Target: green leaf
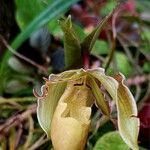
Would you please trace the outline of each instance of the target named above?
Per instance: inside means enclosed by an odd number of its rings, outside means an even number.
[[[20,81],[20,80],[13,79],[9,81],[7,81],[7,82],[4,88],[5,88],[5,92],[8,93],[9,93],[13,94],[18,92],[22,90],[28,89],[29,87],[29,85],[25,82]]]
[[[33,73],[33,68],[26,65],[20,61],[18,61],[20,60],[13,56],[8,60],[8,64],[10,68],[18,73],[27,74]]]
[[[46,0],[42,1],[36,0],[32,0],[32,2],[29,0],[16,0],[16,20],[21,30],[24,30],[33,19],[40,14],[43,10],[47,8],[47,6],[51,4],[51,3],[55,1],[53,0]],[[61,30],[58,24],[57,18],[54,18],[56,19],[50,21],[47,26],[48,26],[48,28],[53,35],[55,35],[59,36],[59,34],[63,35],[62,34]]]
[[[47,26],[48,29],[53,36],[61,38],[62,36],[63,38],[63,33],[61,29],[59,23],[58,25],[58,20],[56,19],[51,21],[50,21]]]
[[[143,71],[149,73],[150,73],[150,62],[145,62],[143,67]]]
[[[117,1],[113,0],[109,0],[104,6],[104,8],[103,6],[101,10],[100,8],[100,14],[102,15],[106,15],[110,12],[115,8],[116,4]]]
[[[143,1],[141,0],[137,0],[136,2],[136,6],[138,10],[142,12],[143,11],[148,11],[149,12],[150,5],[149,0],[145,0]]]
[[[53,1],[51,0],[40,1],[38,0],[32,0],[32,2],[29,0],[15,0],[16,4],[16,20],[21,30],[24,30],[33,19],[38,15],[39,15],[39,13],[47,7],[49,3]]]
[[[35,31],[39,28],[46,24],[47,23],[51,20],[57,18],[59,16],[67,9],[73,4],[77,2],[79,0],[72,0],[68,1],[64,0],[58,0],[56,1],[55,1],[50,5],[36,17],[35,18],[21,33],[17,36],[13,42],[12,41],[11,47],[15,49],[19,48],[20,45]],[[0,68],[0,81],[3,81],[5,76],[6,76],[8,68],[7,62],[11,55],[13,54],[9,51],[6,51],[6,52],[2,60]],[[4,83],[1,83],[0,89],[0,93],[2,93],[3,89]]]
[[[120,52],[118,52],[115,54],[116,64],[118,68],[118,71],[122,73],[127,77],[127,76],[131,75],[132,71],[132,68],[130,64],[126,55]]]
[[[83,29],[78,25],[77,24],[73,24],[73,26],[78,37],[79,37],[80,41],[82,41],[86,36],[86,34],[85,34]]]
[[[61,27],[64,33],[64,40],[65,56],[65,64],[67,69],[70,68],[72,68],[81,67],[82,61],[81,55],[81,51],[80,42],[78,37],[77,34],[76,34],[71,21],[71,17],[70,16],[66,19],[63,19],[59,21]]]
[[[109,47],[107,42],[102,40],[96,40],[95,45],[94,44],[92,51],[90,52],[94,55],[108,54],[109,50]]]
[[[63,12],[69,7],[73,4],[79,0],[73,0],[69,1],[63,0],[58,0],[56,1],[55,1],[50,5],[43,11],[28,25],[23,32],[21,32],[13,42],[11,46],[16,49],[17,48],[21,45],[23,41],[27,39],[31,34],[32,33],[47,23],[51,20],[56,18],[56,17],[60,16],[62,12]],[[62,4],[63,2],[63,6]]]
[[[105,26],[109,19],[112,15],[114,12],[115,11],[112,12],[105,17],[98,25],[86,38],[82,41],[81,46],[82,50],[85,51],[83,50],[91,51],[98,37],[104,26]]]
[[[126,145],[117,131],[112,131],[114,132],[110,132],[105,134],[101,137],[100,137],[96,143],[96,145],[95,145],[93,150],[130,150],[130,148]]]
[[[118,97],[116,101],[118,116],[118,126],[119,132],[121,135],[121,136],[127,145],[134,150],[138,150],[138,145],[137,141],[139,130],[139,120],[137,117],[137,109],[135,101],[131,93],[128,88],[124,85],[124,76],[121,74],[119,74],[115,76],[115,78],[118,82],[119,86],[117,91],[117,95]]]

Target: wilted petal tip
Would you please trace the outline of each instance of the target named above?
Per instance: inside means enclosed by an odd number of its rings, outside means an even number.
[[[45,77],[43,77],[43,80],[46,82],[50,82],[48,81],[50,80]]]
[[[41,88],[41,94],[38,94],[36,90],[34,89],[33,88],[33,93],[36,98],[38,98],[38,100],[40,100],[46,97],[48,92],[48,86],[47,85],[43,85]]]

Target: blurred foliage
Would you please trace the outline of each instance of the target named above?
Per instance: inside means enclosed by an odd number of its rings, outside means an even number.
[[[19,47],[31,34],[32,33],[38,29],[43,26],[51,20],[58,17],[59,16],[72,4],[78,1],[78,0],[65,1],[63,0],[59,0],[55,1],[45,9],[36,17],[31,21],[28,25],[14,40],[11,45],[14,49],[20,48]],[[4,81],[3,77],[4,78],[10,73],[6,71],[8,67],[7,66],[7,61],[10,57],[12,55],[10,51],[6,51],[6,52],[2,60],[0,68],[0,77],[1,81]],[[4,83],[2,82],[2,86],[0,88],[0,93],[2,94],[4,86]],[[64,3],[63,4],[63,5],[60,4]],[[31,13],[32,15],[32,10]]]
[[[93,150],[109,150],[107,149],[112,150],[130,150],[130,149],[123,141],[121,137],[117,131],[113,131],[115,132],[109,132],[105,134],[101,137],[100,137],[96,143],[96,144]]]
[[[132,73],[132,69],[131,65],[128,61],[128,58],[127,57],[124,53],[118,52],[115,54],[115,58],[117,69],[117,70],[121,72],[127,77],[131,75]]]
[[[91,53],[94,55],[97,55],[108,54],[109,50],[109,47],[107,42],[103,40],[97,40],[93,48]]]
[[[16,14],[16,20],[21,30],[23,30],[27,27],[29,23],[31,23],[33,19],[39,15],[42,11],[48,7],[48,5],[49,5],[55,1],[53,0],[45,0],[41,1],[33,0],[32,3],[28,0],[24,0],[20,1],[21,0],[16,0],[16,9],[17,7]],[[60,28],[58,24],[57,17],[54,17],[56,18],[52,20],[48,23],[48,27],[51,32],[52,33],[59,34],[57,33],[61,32]],[[66,11],[65,9],[64,12]],[[51,11],[50,13],[52,13]],[[33,13],[30,13],[31,12]]]
[[[104,16],[106,15],[113,10],[113,9],[116,5],[116,2],[118,1],[113,0],[109,0],[104,7],[102,7],[101,11],[100,9],[100,14]]]
[[[21,30],[24,30],[33,19],[41,13],[39,12],[42,12],[49,4],[53,2],[52,0],[41,1],[33,0],[31,4],[30,0],[17,0],[15,1],[16,3],[16,20]]]

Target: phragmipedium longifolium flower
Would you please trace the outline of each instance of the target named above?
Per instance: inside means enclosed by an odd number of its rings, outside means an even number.
[[[131,93],[127,87],[124,83],[124,77],[121,73],[113,77],[105,75],[104,69],[100,68],[96,69],[89,69],[87,70],[81,69],[66,71],[56,75],[52,74],[49,77],[46,81],[45,85],[41,89],[42,93],[41,96],[38,96],[38,100],[37,115],[39,123],[49,138],[51,138],[53,146],[55,150],[83,150],[85,146],[88,133],[90,127],[91,117],[91,113],[92,105],[96,104],[103,114],[111,118],[111,112],[108,101],[105,97],[104,90],[101,90],[102,85],[108,93],[116,104],[117,109],[118,125],[118,129],[121,136],[124,141],[130,148],[134,150],[138,150],[138,146],[137,141],[139,129],[139,120],[137,117],[137,109],[136,104],[133,97]]]

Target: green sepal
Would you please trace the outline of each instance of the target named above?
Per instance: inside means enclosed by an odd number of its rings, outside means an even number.
[[[64,33],[64,41],[65,57],[65,65],[66,69],[74,68],[78,68],[81,67],[82,64],[81,51],[80,41],[77,35],[78,34],[76,34],[71,21],[71,16],[67,16],[69,17],[67,19],[63,19],[59,20],[59,23]]]

